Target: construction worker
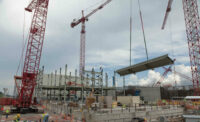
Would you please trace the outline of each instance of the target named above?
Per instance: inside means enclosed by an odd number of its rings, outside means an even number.
[[[42,118],[43,122],[48,122],[49,115],[47,114],[49,113],[43,113]]]
[[[126,104],[124,104],[123,103],[122,108],[126,108]]]
[[[5,112],[6,114],[6,119],[8,119],[8,116],[10,112],[8,108]]]
[[[19,122],[20,120],[20,114],[17,114],[14,118],[14,122]]]

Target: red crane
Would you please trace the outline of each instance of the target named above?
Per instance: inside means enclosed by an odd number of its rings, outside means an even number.
[[[166,76],[168,72],[173,72],[171,73],[177,74],[183,78],[188,79],[186,80],[192,81],[192,77],[191,79],[190,77],[185,75],[181,73],[176,71],[172,71],[171,66],[167,68],[165,67],[162,68],[165,70],[165,71],[159,80],[160,81],[158,81],[154,84],[152,85],[155,86],[160,86],[162,82],[163,81],[165,76]],[[168,83],[167,85],[169,85]],[[170,85],[171,85],[171,84],[170,83]]]
[[[164,78],[171,69],[172,65],[169,66],[169,67],[165,69],[165,71],[158,81],[151,86],[153,87],[160,87],[161,84],[164,79]]]
[[[82,25],[81,33],[80,46],[80,57],[79,72],[79,76],[83,76],[83,73],[85,69],[85,22],[88,21],[88,18],[99,10],[101,9],[110,2],[113,0],[107,0],[106,2],[102,4],[98,7],[92,11],[92,12],[85,16],[84,15],[84,11],[82,11],[82,17],[76,21],[75,18],[71,24],[72,29],[73,28],[79,24],[81,23]]]
[[[200,77],[200,22],[199,18],[198,7],[197,0],[182,0],[184,13],[185,24],[186,26],[186,31],[188,43],[189,52],[190,60],[192,75],[192,79],[194,91],[195,95],[200,95],[199,85]],[[165,18],[164,21],[165,24],[167,18]],[[166,13],[167,14],[169,14],[168,10]],[[170,1],[172,0],[168,0]]]
[[[30,107],[33,103],[32,97],[36,83],[36,78],[38,73],[41,56],[44,38],[45,34],[46,24],[47,17],[48,7],[49,0],[32,0],[31,2],[25,10],[29,12],[31,12],[34,10],[35,10],[33,16],[30,29],[27,46],[25,56],[24,64],[23,69],[22,76],[15,76],[15,81],[18,92],[18,97],[15,104],[20,110],[22,110],[26,108],[30,108]],[[21,83],[20,84],[16,81],[21,79]]]
[[[171,68],[170,71],[171,72],[177,74],[183,78],[188,79],[186,80],[192,81],[192,78],[181,73],[174,70],[173,72]],[[168,69],[166,67],[162,67],[166,70]]]
[[[167,19],[169,14],[170,13],[173,0],[169,0],[168,3],[165,15],[164,20],[162,26],[161,30],[162,29],[164,29],[166,24]]]

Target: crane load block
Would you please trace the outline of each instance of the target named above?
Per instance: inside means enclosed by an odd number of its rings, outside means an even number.
[[[132,65],[128,67],[123,68],[116,71],[120,76],[122,76],[130,74],[139,72],[147,70],[156,68],[161,67],[167,65],[173,64],[175,62],[167,55],[169,54],[167,54],[153,59],[151,59],[147,61],[143,62],[133,65]]]

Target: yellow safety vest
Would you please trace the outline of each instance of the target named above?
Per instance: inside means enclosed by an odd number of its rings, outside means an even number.
[[[9,110],[6,110],[6,114],[10,113],[9,112]]]

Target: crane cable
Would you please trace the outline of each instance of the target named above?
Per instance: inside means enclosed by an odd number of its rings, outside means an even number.
[[[17,75],[20,68],[21,65],[22,67],[21,63],[22,65],[24,55],[24,51],[26,43],[25,38],[25,26],[26,28],[25,24],[26,26],[25,19],[26,21],[25,16],[25,9],[24,12],[24,18],[23,22],[24,20],[23,25],[23,31],[22,44],[22,50],[19,62],[17,69],[16,74]]]
[[[92,8],[100,4],[101,3],[102,3],[106,0],[102,0],[99,2],[97,2],[92,5],[91,5],[85,9],[84,10],[84,11],[88,11]]]
[[[132,49],[131,51],[132,47],[132,0],[130,0],[130,67],[131,65],[131,55]]]
[[[147,60],[147,62],[149,58],[148,57],[148,53],[146,41],[145,35],[144,26],[143,22],[141,9],[140,5],[140,1],[138,0],[139,11],[141,23],[141,26],[142,28],[144,41],[146,54]]]
[[[175,60],[174,49],[173,37],[172,32],[172,23],[171,16],[169,16],[169,22],[170,36],[171,43],[172,51],[172,56]],[[174,81],[175,85],[175,89],[177,86],[176,75],[175,71],[176,72],[175,66],[175,62],[174,61],[173,69],[172,69],[174,73],[173,74]]]

